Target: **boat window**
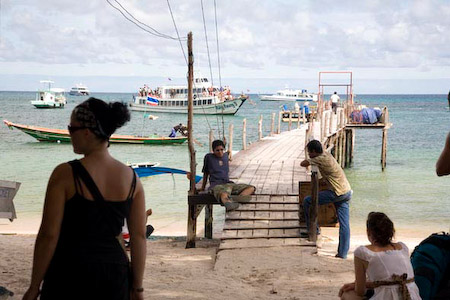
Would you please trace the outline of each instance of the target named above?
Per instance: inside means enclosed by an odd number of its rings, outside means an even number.
[[[184,106],[188,106],[188,101],[184,101]]]
[[[208,99],[208,104],[211,104],[212,103],[212,99]]]
[[[204,100],[203,101],[203,105],[206,105],[207,101],[206,99]]]
[[[196,106],[197,105],[197,101],[195,101],[197,100],[193,101],[193,105]]]

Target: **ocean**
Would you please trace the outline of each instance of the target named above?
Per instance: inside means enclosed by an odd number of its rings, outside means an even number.
[[[369,211],[383,211],[391,217],[397,227],[410,231],[433,232],[450,230],[450,199],[448,190],[450,177],[436,177],[435,164],[444,145],[446,136],[450,129],[450,116],[446,95],[357,95],[354,101],[371,106],[388,107],[393,125],[388,132],[387,168],[381,172],[380,158],[381,154],[381,130],[357,130],[353,166],[345,171],[354,192],[351,204],[351,227],[360,230],[364,229],[365,219]],[[80,157],[72,152],[72,145],[40,142],[16,129],[11,130],[2,123],[0,129],[0,179],[22,182],[14,201],[18,217],[13,223],[0,218],[0,232],[36,232],[39,226],[47,182],[54,167],[61,163]],[[184,175],[161,175],[142,178],[147,204],[154,212],[149,221],[155,228],[155,235],[185,235],[187,223],[187,193],[189,182]],[[256,142],[259,115],[263,115],[263,133],[266,137],[270,133],[271,114],[280,110],[280,102],[261,102],[257,95],[250,95],[250,101],[246,102],[235,116],[211,116],[195,115],[194,136],[202,145],[196,145],[197,172],[201,171],[204,154],[208,152],[208,133],[212,128],[216,138],[223,137],[223,126],[228,137],[228,124],[234,123],[233,151],[241,149],[242,120],[247,118],[247,141]],[[88,97],[67,96],[69,102],[64,109],[38,110],[29,103],[36,95],[32,92],[0,92],[0,118],[16,123],[52,128],[66,128],[72,109]],[[189,154],[187,144],[170,146],[121,145],[114,144],[110,148],[112,155],[123,162],[159,162],[161,166],[189,170]],[[142,112],[132,112],[131,121],[116,132],[122,134],[143,135],[156,134],[168,136],[173,126],[180,123],[187,124],[187,114],[154,114],[160,118],[150,121]],[[132,93],[93,93],[90,95],[108,101],[131,101]],[[217,207],[214,214],[215,233],[219,231],[223,222],[224,210]],[[203,229],[200,221],[197,228]]]

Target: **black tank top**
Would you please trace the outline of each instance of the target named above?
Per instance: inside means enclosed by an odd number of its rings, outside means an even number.
[[[128,259],[116,237],[121,234],[124,223],[124,219],[128,217],[131,203],[134,193],[136,185],[136,173],[134,176],[128,197],[123,201],[105,201],[93,180],[79,160],[69,161],[72,168],[75,182],[75,195],[65,203],[64,213],[59,240],[54,256],[53,260],[58,261],[86,262],[128,264]],[[94,198],[94,201],[87,199],[83,196],[81,185],[81,180]]]

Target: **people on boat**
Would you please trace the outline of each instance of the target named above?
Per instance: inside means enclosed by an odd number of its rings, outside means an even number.
[[[436,163],[436,172],[438,176],[442,176],[449,175],[450,173],[450,133],[449,133],[446,138],[444,149],[442,151]]]
[[[349,250],[350,242],[349,209],[349,201],[351,200],[352,192],[351,187],[341,166],[331,154],[323,150],[322,144],[317,140],[312,140],[307,144],[307,148],[309,159],[304,160],[299,164],[303,167],[307,167],[311,165],[317,166],[322,176],[322,180],[327,184],[327,189],[320,191],[319,194],[318,205],[333,203],[335,207],[339,224],[339,241],[337,258],[345,259]],[[311,196],[306,196],[303,201],[303,206],[305,214],[306,224],[309,232],[309,210],[312,200]],[[307,237],[308,233],[301,232],[303,237]],[[320,234],[320,229],[317,227],[317,233]]]
[[[407,246],[401,242],[393,242],[393,239],[395,231],[393,223],[383,212],[371,212],[368,216],[366,224],[369,245],[359,247],[354,251],[355,281],[351,283],[344,284],[339,291],[339,295],[341,299],[404,300],[417,300],[421,299],[418,288],[414,280],[414,273],[409,256],[409,251]]]
[[[335,114],[340,100],[340,98],[336,91],[335,90],[334,94],[332,94],[330,98],[331,106],[332,109]]]
[[[236,209],[239,207],[239,202],[242,202],[250,200],[250,195],[254,193],[256,189],[254,186],[246,184],[237,184],[229,180],[229,156],[227,152],[225,152],[225,143],[221,140],[215,140],[212,144],[213,153],[207,153],[204,158],[204,163],[202,171],[204,175],[203,178],[202,185],[199,191],[204,191],[206,187],[209,178],[209,186],[208,191],[225,207],[228,212]]]
[[[24,300],[37,299],[40,292],[40,299],[140,299],[144,299],[142,286],[146,255],[145,222],[145,199],[142,185],[132,169],[111,156],[108,150],[110,136],[120,127],[130,120],[130,114],[126,104],[118,102],[110,103],[94,98],[90,98],[75,107],[72,112],[68,128],[74,153],[84,155],[83,159],[61,164],[55,168],[50,178],[45,199],[42,222],[36,240],[33,263],[33,268],[30,285],[23,298]],[[125,218],[129,227],[131,243],[131,264],[119,240]]]

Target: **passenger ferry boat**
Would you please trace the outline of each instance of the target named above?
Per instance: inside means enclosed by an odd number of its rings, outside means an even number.
[[[277,91],[277,93],[272,95],[268,95],[260,96],[261,101],[318,101],[317,94],[309,93],[304,89],[300,90],[286,89],[288,88],[281,90]]]
[[[51,84],[53,84],[53,81],[46,80],[39,83],[48,84],[48,88],[42,90],[38,90],[36,94],[36,99],[30,102],[37,108],[63,108],[66,103],[66,99],[64,93],[64,89],[60,88],[51,88]]]
[[[133,95],[133,100],[130,104],[131,110],[136,111],[171,113],[188,113],[188,87],[185,85],[165,85],[152,90],[145,86],[139,89],[138,95]],[[234,115],[248,98],[245,94],[237,97],[232,95],[228,86],[222,89],[212,86],[208,79],[203,77],[195,77],[193,85],[193,112],[199,114],[222,115]]]
[[[70,95],[79,96],[86,96],[90,94],[90,92],[88,88],[84,85],[80,83],[81,84],[78,84],[74,87],[72,87],[69,93]]]

